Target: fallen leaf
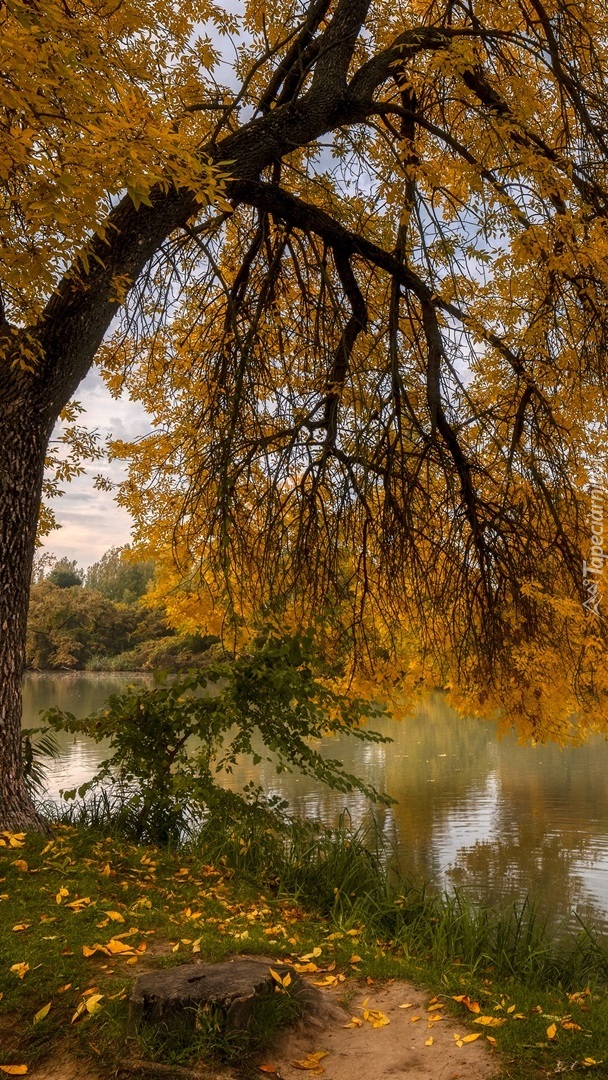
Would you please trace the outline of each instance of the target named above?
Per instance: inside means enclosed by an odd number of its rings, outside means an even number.
[[[111,920],[116,922],[125,923],[125,919],[121,913],[116,911],[107,911],[103,913]]]
[[[20,932],[24,931],[29,928],[33,924],[24,923],[20,923],[22,924],[17,924],[12,927],[12,932]]]
[[[362,957],[356,954],[354,954],[350,957],[349,964],[354,964],[358,963],[362,961]]]
[[[359,1017],[352,1016],[350,1021],[342,1026],[345,1028],[358,1028],[363,1026],[363,1022]]]
[[[312,1053],[303,1059],[292,1061],[291,1064],[294,1068],[307,1071],[312,1071],[318,1074],[324,1071],[323,1067],[320,1064],[321,1059],[327,1056],[328,1052],[324,1051]]]
[[[569,1020],[564,1020],[561,1025],[563,1029],[571,1031],[582,1031],[582,1027],[576,1023]]]
[[[6,1074],[11,1075],[23,1075],[27,1074],[28,1070],[28,1065],[0,1065],[0,1071]]]
[[[15,848],[23,847],[26,834],[25,832],[18,833],[14,833],[3,831],[0,834],[0,846],[7,846]]]
[[[62,886],[56,895],[56,902],[58,905],[62,903],[65,897],[69,896],[69,890]]]
[[[50,1002],[42,1007],[34,1016],[33,1020],[34,1024],[35,1024],[44,1019],[49,1014],[51,1007],[52,1002]]]
[[[408,1009],[414,1006],[413,1005],[412,1003],[405,1003],[400,1005],[399,1004],[398,1008],[403,1009]]]
[[[486,1039],[492,1046],[496,1046],[497,1044],[496,1040],[493,1036],[486,1035]]]
[[[497,1027],[504,1025],[507,1021],[506,1017],[501,1018],[488,1016],[481,1016],[474,1020],[473,1022],[484,1026]]]
[[[21,963],[16,963],[10,967],[10,971],[14,973],[18,978],[23,979],[29,970],[29,964],[25,962]]]
[[[27,872],[29,868],[27,861],[20,859],[13,861],[12,865],[19,870],[23,872]]]
[[[468,1010],[472,1012],[477,1014],[481,1012],[481,1009],[477,1001],[473,1001],[466,995],[459,995],[457,996],[453,996],[453,1000],[454,1000],[465,1005]]]
[[[427,1011],[431,1011],[441,1009],[444,1007],[444,1003],[434,1003],[436,1004],[431,1004],[427,1007]]]
[[[422,1018],[419,1016],[413,1016],[410,1018],[410,1022],[413,1023],[418,1021]]]
[[[462,1037],[462,1043],[465,1044],[471,1043],[475,1041],[481,1037],[482,1033],[472,1033]]]
[[[433,1036],[430,1036],[425,1042],[424,1046],[432,1046],[434,1042]]]
[[[556,1038],[557,1030],[556,1023],[552,1023],[547,1029],[546,1035],[549,1040],[553,1040]]]
[[[100,994],[93,994],[85,999],[85,1007],[87,1012],[92,1015],[99,1011],[104,1007],[99,1004],[104,995]]]
[[[277,1066],[270,1064],[262,1064],[258,1066],[259,1070],[265,1073],[270,1073],[272,1074],[277,1072]]]
[[[599,1060],[599,1061],[590,1057],[586,1057],[582,1062],[582,1066],[589,1067],[597,1066],[603,1064],[603,1059]]]

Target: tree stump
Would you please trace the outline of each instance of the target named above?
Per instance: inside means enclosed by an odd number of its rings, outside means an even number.
[[[143,1021],[160,1022],[169,1027],[191,1021],[194,1028],[199,1010],[212,1010],[222,1017],[222,1028],[227,1033],[247,1029],[256,1003],[263,995],[274,995],[277,984],[269,972],[270,965],[282,978],[289,973],[291,977],[288,993],[301,1003],[303,1013],[326,1014],[329,1004],[318,990],[308,984],[288,966],[264,960],[238,959],[215,964],[195,963],[149,972],[137,977],[130,1000],[130,1020],[135,1026]]]

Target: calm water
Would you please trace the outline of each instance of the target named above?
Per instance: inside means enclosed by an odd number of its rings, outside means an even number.
[[[529,895],[539,899],[547,911],[571,917],[572,911],[608,930],[608,742],[597,739],[583,747],[560,749],[552,746],[522,747],[509,737],[498,742],[493,724],[458,718],[437,694],[408,720],[374,725],[395,739],[391,745],[364,744],[346,739],[324,743],[330,756],[342,758],[348,771],[365,777],[398,800],[393,808],[375,807],[374,814],[386,842],[397,851],[403,868],[441,887],[459,886],[477,898],[492,901]],[[236,789],[252,779],[287,800],[296,812],[332,823],[346,807],[356,825],[369,819],[370,806],[361,796],[336,793],[321,788],[308,778],[286,774],[276,775],[269,764],[244,762],[225,782]],[[24,691],[25,726],[37,726],[39,710],[55,704],[81,716],[100,707],[110,693],[118,691],[128,682],[144,682],[146,677],[99,675],[30,675],[26,677]],[[63,759],[54,765],[48,782],[51,794],[89,779],[105,752],[85,739],[62,736]]]

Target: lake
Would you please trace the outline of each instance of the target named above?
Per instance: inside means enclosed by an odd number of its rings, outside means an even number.
[[[398,800],[391,808],[372,808],[384,842],[397,853],[403,870],[438,887],[464,889],[475,899],[492,903],[530,896],[538,900],[546,912],[574,922],[574,913],[608,932],[608,742],[597,737],[583,747],[519,746],[512,736],[497,740],[494,724],[459,717],[435,694],[408,719],[373,725],[393,738],[393,744],[366,744],[353,739],[328,740],[323,746],[328,755],[343,760],[347,770],[363,777]],[[332,824],[345,809],[356,826],[370,820],[370,805],[361,795],[330,792],[306,777],[284,773],[278,776],[266,761],[256,766],[245,760],[224,782],[235,789],[254,779],[269,793],[282,796],[296,813]],[[128,682],[144,684],[146,675],[27,674],[24,684],[24,727],[38,726],[40,710],[55,705],[82,716],[101,707],[109,694],[121,690]],[[104,750],[85,738],[61,735],[62,758],[49,771],[49,793],[56,798],[61,788],[75,787],[92,776]]]

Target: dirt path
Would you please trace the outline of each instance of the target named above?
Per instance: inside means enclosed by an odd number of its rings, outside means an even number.
[[[342,1023],[349,1022],[349,1014],[322,1027],[310,1027],[288,1035],[279,1053],[267,1057],[266,1062],[275,1066],[275,1076],[281,1080],[298,1080],[315,1074],[312,1069],[304,1071],[291,1062],[306,1062],[310,1055],[327,1052],[319,1061],[324,1080],[395,1080],[402,1077],[413,1080],[492,1080],[500,1073],[484,1033],[475,1041],[458,1045],[457,1035],[464,1036],[472,1032],[451,1019],[441,1019],[441,1008],[428,1011],[429,996],[404,982],[392,982],[364,989],[357,988],[349,1006],[350,1016],[363,1020],[365,1008],[373,1021],[373,1011],[383,1014],[390,1022],[374,1029],[369,1018],[359,1026],[345,1028]],[[343,986],[326,992],[335,999],[345,994]]]

